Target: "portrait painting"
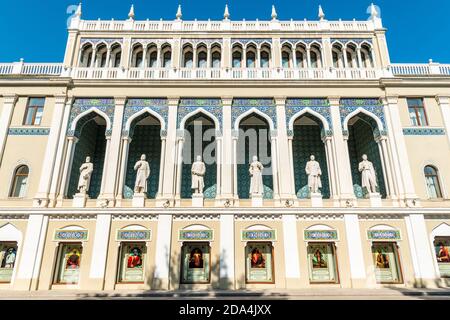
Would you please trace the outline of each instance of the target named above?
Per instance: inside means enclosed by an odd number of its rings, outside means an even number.
[[[266,264],[266,262],[264,256],[261,252],[259,248],[254,248],[251,253],[251,268],[265,268]]]
[[[440,238],[441,239],[436,239],[435,243],[435,247],[436,257],[438,263],[450,263],[450,239]]]
[[[195,248],[190,252],[189,261],[189,268],[192,269],[202,269],[204,264],[203,257],[203,253],[201,249],[199,248]]]
[[[66,269],[78,269],[80,265],[80,258],[81,254],[80,253],[77,249],[74,249],[70,251],[72,252],[67,253],[66,256]]]
[[[328,264],[326,260],[326,256],[321,248],[317,248],[314,252],[312,256],[312,264],[313,268],[328,268]]]
[[[376,267],[382,269],[389,269],[390,267],[390,263],[388,255],[386,254],[382,248],[377,248],[376,253],[375,262],[376,260]]]
[[[127,268],[131,269],[136,268],[141,268],[142,266],[142,252],[140,248],[138,247],[134,247],[130,250],[129,255],[127,261]]]

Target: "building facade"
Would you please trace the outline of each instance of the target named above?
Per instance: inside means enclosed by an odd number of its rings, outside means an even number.
[[[373,5],[368,21],[328,21],[320,7],[318,21],[279,21],[274,7],[270,21],[232,21],[227,7],[222,21],[183,21],[180,7],[174,21],[135,21],[133,7],[126,21],[83,21],[80,5],[70,23],[64,63],[49,64],[19,63],[0,64],[0,184],[0,290],[109,290],[132,289],[159,290],[196,289],[292,289],[322,287],[360,288],[429,286],[449,286],[450,270],[450,64],[391,64],[383,24]],[[191,164],[201,154],[206,170],[202,195],[193,195]],[[311,192],[306,166],[312,154],[320,167],[320,192]],[[255,193],[255,172],[251,178],[249,169],[255,155],[263,166],[261,190]],[[137,163],[143,153],[149,166],[141,190],[136,191]]]

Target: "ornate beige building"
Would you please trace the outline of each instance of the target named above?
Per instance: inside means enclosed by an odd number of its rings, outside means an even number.
[[[450,275],[450,64],[391,64],[383,24],[373,5],[368,21],[328,21],[320,7],[318,21],[279,21],[274,7],[271,21],[232,21],[227,7],[222,21],[183,21],[180,7],[174,21],[135,21],[133,7],[127,20],[93,21],[81,20],[81,4],[70,23],[64,63],[58,64],[0,63],[0,198],[0,290],[46,290],[69,289],[90,290],[151,289],[251,289],[332,287],[359,288],[428,286],[447,286]],[[191,172],[192,163],[200,155],[207,171],[202,177],[202,164]],[[148,166],[137,163],[143,153]],[[313,154],[316,162],[307,164]]]

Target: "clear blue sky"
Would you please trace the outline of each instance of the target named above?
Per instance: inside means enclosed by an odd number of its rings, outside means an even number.
[[[184,20],[222,19],[225,2],[229,4],[231,20],[253,19],[270,20],[271,5],[275,3],[280,20],[302,20],[306,18],[310,20],[317,20],[317,7],[321,4],[328,20],[353,20],[351,19],[364,20],[368,18],[366,11],[372,0],[163,0],[83,0],[83,19],[112,19],[121,20],[126,19],[131,3],[135,5],[136,19],[143,20],[174,19],[178,3],[182,4]],[[77,4],[79,0],[0,0],[0,62],[11,62],[23,58],[29,62],[62,62],[67,36],[66,21],[70,14],[66,12],[69,6]],[[387,37],[392,62],[427,62],[431,57],[435,62],[450,63],[450,0],[378,0],[374,3],[380,7],[384,26],[388,28]]]

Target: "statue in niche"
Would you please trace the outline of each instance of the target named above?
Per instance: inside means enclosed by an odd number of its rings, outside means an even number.
[[[142,153],[140,160],[135,163],[134,169],[136,172],[136,179],[135,183],[134,192],[139,194],[142,193],[146,193],[147,191],[147,181],[150,175],[150,168],[149,164],[146,160],[146,155]]]
[[[85,160],[85,163],[82,164],[79,170],[80,171],[80,175],[77,188],[79,193],[82,194],[86,194],[89,190],[91,178],[93,170],[93,164],[91,163],[91,159],[88,155]]]
[[[363,155],[362,156],[362,160],[359,164],[359,171],[361,172],[362,184],[363,189],[365,187],[369,193],[369,194],[376,193],[377,193],[377,187],[378,185],[376,179],[376,173],[372,162],[369,161],[367,155],[365,154]]]
[[[250,193],[253,197],[253,195],[257,195],[262,196],[264,191],[262,174],[264,167],[261,162],[258,161],[258,157],[257,156],[253,156],[253,161],[250,165],[249,171],[251,180],[250,187]]]
[[[305,169],[306,173],[308,176],[308,185],[310,193],[320,193],[319,189],[322,188],[321,177],[322,173],[319,162],[316,161],[314,155],[310,155],[310,161],[307,162]]]
[[[192,179],[192,183],[191,188],[194,189],[194,194],[203,194],[204,184],[204,178],[206,171],[206,167],[200,155],[198,155],[195,162],[193,164],[191,169]]]

